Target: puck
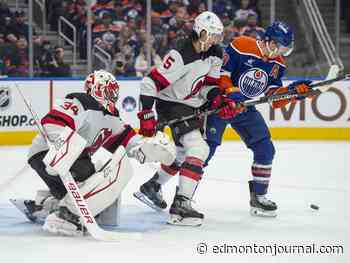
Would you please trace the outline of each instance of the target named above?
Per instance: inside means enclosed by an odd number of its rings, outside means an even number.
[[[316,204],[311,204],[310,207],[311,208],[315,210],[319,210],[319,206],[315,205]]]

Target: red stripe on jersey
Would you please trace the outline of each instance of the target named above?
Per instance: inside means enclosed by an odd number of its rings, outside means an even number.
[[[41,121],[42,126],[43,125],[47,124],[51,124],[64,127],[68,125],[64,122],[60,120],[54,119],[49,116],[45,116]]]
[[[160,73],[159,72],[156,68],[154,68],[150,71],[149,76],[149,77],[154,81],[158,92],[166,88],[170,85],[170,82]]]
[[[123,139],[121,143],[124,147],[126,147],[130,140],[130,139],[136,135],[136,133],[132,128]]]
[[[184,176],[192,179],[196,181],[199,181],[201,178],[201,174],[195,172],[189,169],[185,168],[181,168],[180,172],[180,176]]]
[[[70,116],[62,112],[53,109],[41,120],[41,124],[43,125],[47,123],[56,124],[60,126],[68,126],[73,130],[75,130],[75,124],[74,119]],[[61,125],[64,124],[66,125]]]
[[[215,78],[210,76],[205,76],[204,83],[204,85],[218,85],[219,81],[219,78]]]
[[[171,166],[167,166],[163,164],[161,164],[161,169],[167,173],[168,174],[172,176],[174,176],[179,170],[180,169],[175,169]]]

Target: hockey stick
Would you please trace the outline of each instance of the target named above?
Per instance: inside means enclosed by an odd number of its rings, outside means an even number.
[[[270,103],[276,101],[295,98],[305,98],[309,96],[314,96],[329,90],[331,84],[338,81],[345,80],[350,80],[350,74],[340,75],[342,76],[337,76],[339,70],[337,66],[335,67],[332,66],[326,80],[315,83],[308,86],[311,88],[317,88],[319,89],[314,89],[302,95],[298,94],[293,91],[285,94],[281,94],[266,96],[261,97],[257,99],[248,100],[238,104],[244,107],[253,106],[266,103]],[[203,111],[199,112],[179,118],[172,119],[172,120],[159,123],[157,127],[162,128],[160,127],[168,126],[195,118],[202,118],[220,112],[220,107],[219,109]]]
[[[309,85],[309,87],[313,89],[304,94],[298,94],[294,91],[289,92],[289,93],[266,96],[257,99],[249,100],[242,102],[241,105],[246,107],[249,106],[253,106],[265,103],[270,103],[283,100],[296,98],[300,99],[304,99],[310,96],[315,96],[327,91],[331,88],[331,84],[332,84],[338,81],[345,80],[350,80],[350,74],[346,74],[337,76],[339,71],[339,67],[335,65],[332,65],[326,78],[326,80],[322,81]]]
[[[61,179],[77,210],[83,224],[94,239],[105,241],[119,241],[125,239],[138,239],[142,236],[138,233],[124,233],[107,231],[100,228],[90,210],[73,177],[69,171],[70,166],[76,160],[69,160],[70,164],[60,162],[66,155],[70,147],[77,158],[87,142],[72,130],[66,127],[65,134],[61,134],[55,141],[49,139],[46,129],[40,124],[40,121],[36,113],[31,105],[20,90],[16,83],[16,87],[29,111],[34,119],[39,131],[46,140],[50,147],[55,147],[57,153],[54,157],[51,163],[55,163],[57,169],[65,172],[59,172],[58,174]],[[70,146],[70,142],[74,140],[77,144],[73,148]]]

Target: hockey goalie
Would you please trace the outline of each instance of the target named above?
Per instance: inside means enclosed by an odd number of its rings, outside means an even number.
[[[175,146],[164,133],[158,132],[156,136],[149,138],[145,138],[137,134],[131,126],[123,122],[115,106],[119,92],[119,86],[113,75],[103,70],[99,70],[89,75],[84,82],[85,93],[70,93],[63,100],[57,101],[53,108],[40,120],[44,131],[35,137],[29,151],[28,162],[48,187],[48,190],[41,190],[37,192],[35,200],[15,200],[15,205],[24,207],[27,217],[34,222],[44,222],[43,229],[50,232],[68,235],[77,235],[86,231],[78,210],[80,197],[73,190],[75,182],[93,217],[96,217],[115,202],[132,176],[132,167],[128,158],[134,158],[141,163],[150,162],[159,162],[171,165],[175,158]],[[71,193],[67,194],[67,187],[60,172],[60,168],[54,168],[62,163],[74,180],[71,188],[68,183],[68,189]],[[104,156],[111,156],[105,160],[93,158],[94,154],[99,154],[102,150]],[[82,145],[74,144],[75,137],[84,142]]]

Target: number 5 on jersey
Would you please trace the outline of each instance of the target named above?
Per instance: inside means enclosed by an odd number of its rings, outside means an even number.
[[[169,69],[173,63],[174,61],[175,63],[174,57],[173,59],[170,55],[165,61],[163,65],[163,66],[165,69]]]

